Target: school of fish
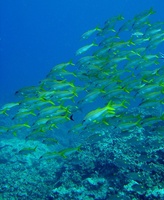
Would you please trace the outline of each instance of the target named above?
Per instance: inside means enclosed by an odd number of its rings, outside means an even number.
[[[72,134],[76,133],[80,134],[84,131],[92,132],[101,126],[106,128],[113,126],[121,130],[122,133],[130,131],[137,127],[142,127],[144,128],[152,126],[164,120],[164,114],[163,110],[164,102],[164,66],[163,62],[164,56],[162,53],[158,52],[157,48],[164,40],[164,32],[163,28],[164,22],[158,22],[150,23],[149,17],[156,12],[152,8],[137,15],[132,19],[127,21],[121,15],[108,19],[102,27],[96,27],[84,33],[80,38],[84,41],[91,41],[76,51],[76,56],[77,62],[71,61],[55,65],[47,75],[45,79],[41,80],[37,86],[26,87],[14,92],[20,101],[8,103],[1,107],[0,114],[4,118],[10,118],[13,124],[9,126],[0,125],[0,133],[7,134],[11,133],[15,136],[19,135],[23,131],[27,131],[26,139],[36,139],[42,137],[45,144],[52,144],[58,145],[58,141],[55,137],[55,130],[61,128],[64,123],[71,122],[71,129],[68,130],[68,134]],[[65,158],[69,153],[80,150],[81,144],[79,146],[64,149],[60,151],[50,152],[45,153],[42,157],[46,156],[57,155],[61,156]],[[142,109],[152,111],[152,115],[136,115],[127,111],[134,107],[138,107]],[[99,106],[85,113],[85,106],[92,107],[98,98],[102,100]],[[37,150],[37,147],[31,148],[26,147],[19,152],[29,152]],[[79,116],[81,122],[76,122],[75,114]],[[160,114],[154,114],[153,110],[160,110]],[[46,135],[50,132],[54,133],[51,138]]]

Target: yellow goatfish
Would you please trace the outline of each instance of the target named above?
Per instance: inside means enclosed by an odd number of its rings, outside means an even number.
[[[33,148],[31,147],[26,147],[22,149],[18,152],[19,154],[24,155],[35,152],[37,147],[37,146]]]
[[[80,55],[84,53],[90,49],[90,48],[94,46],[99,46],[97,44],[93,43],[90,44],[82,47],[76,51],[76,55]]]
[[[110,114],[114,115],[115,113],[115,109],[116,108],[112,107],[112,103],[111,101],[107,104],[108,105],[102,108],[97,108],[97,109],[90,112],[86,115],[83,121],[84,124],[87,124],[89,122],[94,122],[98,120],[99,120],[99,121],[103,119],[105,114]]]
[[[93,34],[98,31],[101,31],[101,29],[97,27],[96,28],[89,30],[82,35],[81,38],[83,39],[87,39]]]

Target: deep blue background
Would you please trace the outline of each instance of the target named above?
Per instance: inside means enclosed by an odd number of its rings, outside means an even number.
[[[159,0],[88,0],[26,0],[0,0],[0,79],[0,103],[7,101],[11,101],[12,95],[16,90],[25,86],[36,85],[39,80],[43,79],[53,66],[59,63],[67,61],[75,57],[75,51],[83,44],[80,40],[81,34],[97,25],[101,25],[109,18],[121,14],[127,19],[131,18],[136,14],[152,7],[158,12],[153,16],[153,20],[162,21],[164,20],[164,11],[163,13],[164,2]]]

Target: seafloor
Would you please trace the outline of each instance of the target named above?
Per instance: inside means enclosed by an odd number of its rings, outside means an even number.
[[[112,127],[98,130],[92,133],[92,137],[87,140],[83,144],[80,151],[72,153],[65,159],[59,156],[49,157],[40,159],[40,157],[46,150],[47,146],[37,141],[27,141],[16,138],[4,140],[0,142],[0,199],[9,200],[51,200],[55,199],[62,200],[112,200],[116,199],[135,200],[145,199],[153,200],[157,199],[160,200],[164,199],[164,150],[163,146],[164,142],[163,131],[158,132],[158,125],[162,128],[162,123],[155,126],[145,129],[136,127],[132,132],[119,132],[116,127]],[[23,145],[38,146],[37,151],[27,155],[20,155],[17,150]],[[141,110],[135,111],[135,114]]]

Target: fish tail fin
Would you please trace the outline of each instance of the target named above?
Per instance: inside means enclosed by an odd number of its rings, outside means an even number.
[[[83,151],[81,149],[82,145],[80,145],[77,147],[77,151]]]
[[[96,31],[102,31],[102,29],[97,25],[95,28]]]
[[[34,150],[35,152],[38,146],[37,144],[34,148]]]
[[[129,104],[129,102],[125,100],[124,99],[121,103],[121,106],[125,108],[129,108],[125,105],[128,104]]]
[[[65,159],[68,157],[62,152],[58,152],[59,153],[57,154]]]
[[[149,11],[149,14],[155,14],[157,12],[151,7]]]
[[[100,46],[96,43],[95,39],[92,43],[93,46]]]
[[[74,66],[76,65],[74,64],[72,59],[70,59],[69,63],[68,61],[69,65]]]
[[[109,113],[113,113],[114,115],[115,111],[114,113],[115,108],[112,107],[112,103],[113,105],[112,101],[109,101],[109,102],[106,107],[107,107],[107,109]]]
[[[6,111],[8,110],[6,109],[2,110],[0,110],[0,114],[5,114],[3,115],[9,116]]]
[[[132,38],[130,38],[128,42],[128,46],[132,45],[136,45],[135,44],[132,40]]]
[[[106,125],[108,126],[110,124],[105,120],[101,121]]]

